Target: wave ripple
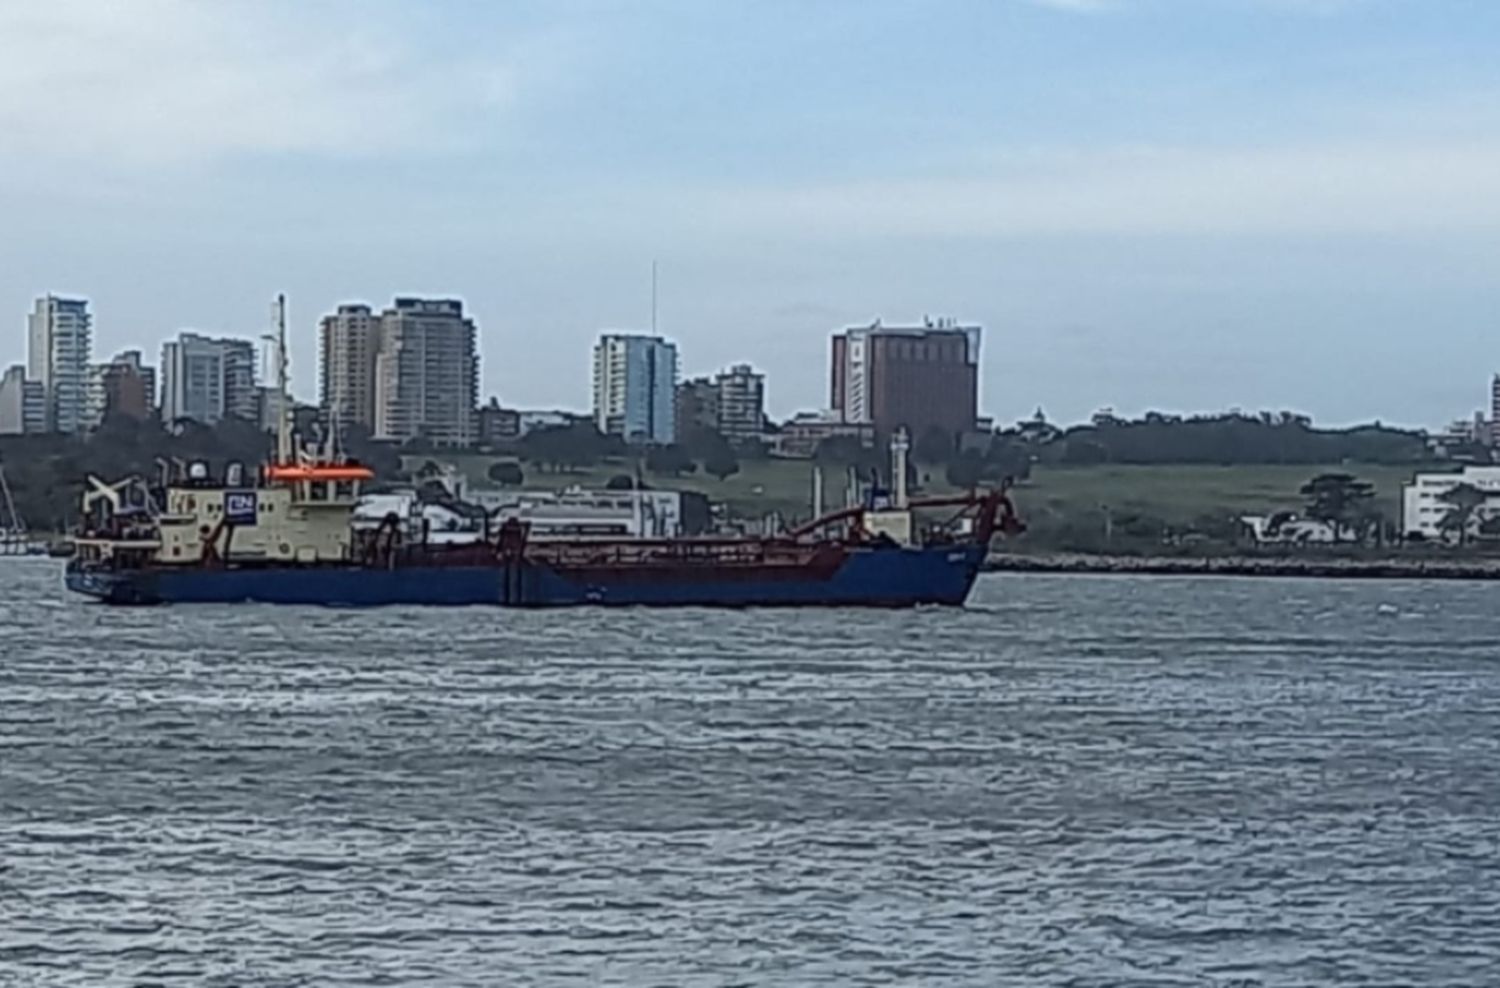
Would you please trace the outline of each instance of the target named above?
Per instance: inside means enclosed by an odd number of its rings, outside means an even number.
[[[987,576],[971,610],[899,613],[386,611],[373,613],[246,607],[122,610],[62,605],[52,564],[10,562],[0,579],[0,985],[266,984],[1063,985],[1484,984],[1500,969],[1500,615],[1483,586]]]

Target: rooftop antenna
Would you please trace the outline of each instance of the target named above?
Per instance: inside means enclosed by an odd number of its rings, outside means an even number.
[[[651,287],[651,331],[653,336],[657,334],[658,294],[658,280],[657,276],[658,266],[655,258],[652,262]]]

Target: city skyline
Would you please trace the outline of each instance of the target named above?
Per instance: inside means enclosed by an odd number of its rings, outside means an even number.
[[[989,326],[993,344],[981,384],[986,412],[1011,422],[1042,406],[1059,421],[1078,421],[1103,404],[1125,413],[1287,407],[1332,424],[1380,419],[1431,426],[1474,407],[1452,355],[1500,364],[1492,339],[1500,303],[1500,147],[1495,140],[1500,5],[1469,0],[1095,0],[954,0],[936,10],[895,0],[731,9],[680,2],[423,6],[380,2],[204,4],[151,0],[150,11],[75,0],[0,10],[0,59],[11,83],[0,96],[0,211],[11,234],[0,247],[0,312],[14,312],[45,291],[82,293],[94,302],[99,352],[145,347],[181,328],[258,337],[268,296],[290,295],[297,390],[311,394],[317,371],[314,320],[342,302],[409,295],[462,298],[480,325],[487,361],[481,391],[520,405],[589,403],[577,362],[601,327],[651,327],[651,262],[660,261],[658,324],[704,370],[748,359],[764,364],[777,416],[819,404],[826,333],[835,327],[942,313]],[[21,359],[11,333],[0,335],[0,359]],[[232,325],[201,325],[204,313],[232,313]]]
[[[975,420],[993,422],[997,428],[1026,423],[1045,410],[1042,404],[1008,422],[986,410],[983,391],[984,362],[977,357],[982,328],[977,324],[948,317],[923,316],[921,323],[888,323],[879,317],[866,324],[841,326],[823,333],[825,347],[831,339],[834,349],[822,373],[822,396],[816,401],[783,404],[791,410],[784,412],[764,398],[764,365],[756,361],[735,360],[713,369],[676,361],[677,384],[687,384],[730,376],[741,369],[753,370],[760,383],[756,398],[772,421],[788,423],[814,413],[841,413],[838,379],[841,341],[851,334],[928,331],[969,334],[969,345],[975,353],[978,393]],[[106,356],[96,343],[92,300],[85,294],[50,292],[35,297],[26,316],[27,332],[21,336],[20,359],[0,359],[0,369],[19,370],[31,385],[41,383],[28,374],[39,359],[30,345],[43,306],[83,307],[87,358],[81,362],[77,375],[82,382],[77,398],[76,421],[91,429],[99,423],[98,376],[131,357],[141,370],[141,352],[152,352],[152,343],[132,343]],[[394,297],[393,304],[383,309],[364,301],[340,301],[316,320],[312,328],[312,368],[293,366],[288,388],[295,403],[324,408],[349,401],[335,396],[348,384],[332,384],[338,378],[327,343],[328,329],[350,313],[364,314],[379,336],[382,316],[389,316],[406,302],[455,306],[466,324],[475,322],[462,299],[407,295]],[[143,367],[153,385],[146,391],[157,406],[165,411],[171,375],[167,370],[174,348],[184,339],[248,349],[246,386],[258,394],[268,389],[269,379],[256,368],[265,367],[273,338],[270,333],[205,333],[197,329],[181,328],[162,340],[157,350],[162,360]],[[478,436],[478,410],[498,400],[504,410],[558,411],[598,420],[597,395],[591,382],[597,370],[599,342],[613,338],[661,339],[679,354],[678,340],[668,335],[605,328],[594,333],[590,355],[577,379],[583,381],[587,394],[581,404],[547,399],[528,405],[506,395],[483,391],[476,376],[471,390],[474,419],[454,435]],[[1400,422],[1378,415],[1350,422],[1318,422],[1325,428],[1374,423],[1438,434],[1455,432],[1477,421],[1487,430],[1500,428],[1500,374],[1491,375],[1491,389],[1474,401],[1477,392],[1468,378],[1457,379],[1458,402],[1469,401],[1469,405],[1447,415],[1436,413],[1427,421]],[[1157,413],[1180,416],[1267,412],[1305,414],[1299,407],[1249,408],[1237,404],[1211,408],[1175,409],[1158,404],[1127,411],[1100,402],[1081,418],[1070,420],[1049,414],[1047,420],[1065,425],[1085,423],[1102,415],[1128,418]],[[375,378],[380,376],[373,366],[369,369],[371,416],[377,403]],[[473,326],[475,363],[482,370],[484,354]],[[288,329],[289,350],[306,350]],[[247,403],[235,414],[255,421]],[[836,375],[832,392],[829,388],[829,373]],[[346,414],[339,417],[344,425],[354,420]],[[5,421],[20,415],[0,412]],[[206,419],[200,413],[183,417]]]

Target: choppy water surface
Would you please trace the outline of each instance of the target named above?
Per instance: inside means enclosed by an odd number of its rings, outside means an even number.
[[[1500,974],[1500,610],[1488,585],[987,577],[967,612],[349,612],[240,606],[119,611],[64,601],[51,562],[3,562],[0,579],[0,985],[628,984],[633,985],[1171,985],[1492,984]]]

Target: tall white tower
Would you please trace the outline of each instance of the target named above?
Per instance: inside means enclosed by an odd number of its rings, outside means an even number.
[[[44,429],[49,432],[78,433],[88,426],[88,402],[92,357],[91,317],[86,300],[64,298],[50,294],[37,299],[34,310],[29,316],[28,362],[27,377],[41,385],[45,398]]]

